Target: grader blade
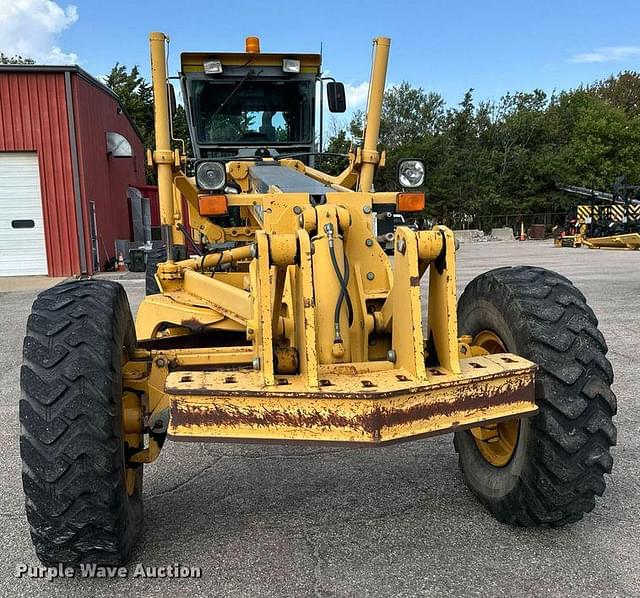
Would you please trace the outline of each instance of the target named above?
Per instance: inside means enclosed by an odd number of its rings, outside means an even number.
[[[232,374],[221,372],[174,372],[167,377],[166,391],[170,396],[170,418],[169,436],[174,439],[242,439],[264,441],[304,440],[377,444],[453,431],[519,416],[529,416],[537,411],[534,400],[534,365],[510,353],[463,360],[461,374],[453,376],[443,368],[432,368],[429,373],[434,382],[418,385],[406,370],[391,368],[376,370],[363,364],[321,367],[321,388],[311,391],[300,377],[277,377],[275,387],[263,387],[260,374],[255,373]]]

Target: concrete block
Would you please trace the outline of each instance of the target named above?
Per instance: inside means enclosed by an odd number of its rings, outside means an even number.
[[[481,241],[485,240],[483,231],[475,229],[468,229],[464,230],[454,230],[454,235],[457,240],[461,243],[469,243]]]
[[[492,240],[501,241],[514,241],[515,239],[514,234],[512,228],[508,227],[501,228],[493,228],[490,235]]]

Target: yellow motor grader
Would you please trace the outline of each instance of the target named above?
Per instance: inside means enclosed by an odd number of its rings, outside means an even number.
[[[475,278],[456,301],[456,242],[445,226],[416,231],[403,225],[394,230],[394,253],[390,259],[376,239],[375,214],[423,211],[425,167],[420,160],[402,160],[398,166],[398,192],[375,192],[374,174],[386,162],[378,140],[390,39],[375,38],[364,139],[347,154],[344,170],[335,176],[321,171],[322,147],[314,149],[316,96],[326,93],[330,111],[345,111],[344,85],[322,76],[319,54],[261,53],[258,38],[248,38],[245,52],[182,53],[180,76],[193,149],[191,158],[171,132],[173,93],[167,71],[165,34],[150,34],[156,146],[148,158],[157,169],[164,255],[149,258],[148,293],[133,322],[123,286],[100,278],[65,282],[38,295],[28,321],[21,378],[21,449],[28,520],[37,555],[45,563],[125,563],[141,531],[143,466],[156,460],[166,440],[335,443],[378,446],[452,432],[465,482],[500,521],[523,526],[557,526],[577,520],[593,508],[612,466],[610,448],[615,442],[613,376],[597,321],[581,293],[564,277],[538,267],[499,268]]]

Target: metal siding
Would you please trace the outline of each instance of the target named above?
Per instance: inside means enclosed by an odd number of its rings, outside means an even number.
[[[80,173],[80,179],[85,227],[86,255],[91,256],[91,242],[89,229],[88,202],[95,202],[97,233],[102,264],[105,260],[105,250],[109,258],[114,256],[116,239],[131,239],[131,234],[127,190],[129,186],[138,187],[145,184],[144,155],[144,145],[123,112],[118,113],[119,105],[116,100],[81,77],[72,75]],[[134,152],[134,158],[111,158],[106,154],[106,131],[112,131],[122,134],[130,143]]]
[[[79,258],[75,216],[73,212],[73,191],[65,97],[63,73],[36,72],[32,73],[0,72],[0,151],[34,151],[38,153],[48,267],[50,276],[68,276],[79,272]]]

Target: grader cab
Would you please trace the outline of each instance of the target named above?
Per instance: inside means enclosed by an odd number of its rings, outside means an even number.
[[[421,212],[425,207],[423,163],[416,159],[398,164],[398,191],[374,191],[374,174],[386,162],[378,138],[390,39],[375,39],[364,139],[350,149],[344,171],[332,176],[315,167],[323,148],[314,148],[316,90],[324,90],[319,55],[261,53],[257,38],[248,38],[244,53],[183,53],[180,76],[194,155],[189,157],[171,132],[172,89],[168,84],[165,34],[150,34],[155,113],[156,148],[148,156],[157,169],[164,248],[148,265],[148,294],[140,306],[134,328],[124,289],[114,282],[88,279],[64,283],[42,293],[34,304],[25,340],[21,403],[23,475],[31,533],[39,557],[44,563],[125,562],[142,527],[142,470],[159,456],[165,440],[340,443],[379,446],[453,431],[466,483],[501,521],[522,525],[560,525],[581,518],[604,488],[604,474],[612,469],[609,448],[614,442],[612,374],[597,321],[581,293],[560,275],[535,267],[502,268],[477,277],[456,302],[456,242],[446,226],[416,231],[402,225],[395,231],[393,256],[389,258],[375,239],[374,220],[376,212]],[[330,110],[344,111],[344,86],[332,80],[326,87]]]

